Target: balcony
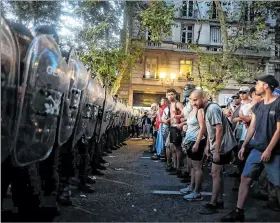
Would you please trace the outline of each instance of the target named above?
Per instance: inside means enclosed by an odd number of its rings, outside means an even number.
[[[153,80],[157,81],[160,79],[157,77],[150,77],[145,75],[144,74],[142,79],[145,80]]]

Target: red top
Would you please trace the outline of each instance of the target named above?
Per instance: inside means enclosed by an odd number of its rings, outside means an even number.
[[[160,121],[159,118],[160,117],[161,118],[163,114],[164,109],[168,106],[166,105],[164,105],[160,107],[159,112],[159,116],[157,114],[156,121],[156,131],[158,131],[160,124],[160,122],[158,121]]]

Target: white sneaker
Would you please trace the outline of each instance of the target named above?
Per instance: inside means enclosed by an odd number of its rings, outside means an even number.
[[[186,194],[191,193],[193,190],[192,186],[187,186],[189,187],[186,187],[180,190],[181,193]]]
[[[184,196],[184,199],[190,201],[199,201],[203,200],[203,198],[201,194],[199,193],[193,192],[189,194]]]

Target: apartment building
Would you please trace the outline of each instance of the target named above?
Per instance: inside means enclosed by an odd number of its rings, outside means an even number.
[[[176,11],[174,25],[172,28],[172,35],[164,39],[161,44],[156,44],[149,42],[149,30],[144,33],[147,42],[145,46],[145,52],[143,57],[139,59],[136,67],[132,69],[130,79],[123,81],[119,90],[120,97],[127,100],[130,105],[135,106],[148,106],[154,102],[158,102],[161,97],[165,95],[166,88],[171,87],[175,88],[181,97],[184,86],[188,83],[192,83],[191,75],[197,75],[197,59],[194,51],[189,48],[190,44],[198,42],[200,49],[209,54],[216,54],[221,53],[223,46],[220,24],[218,18],[218,14],[214,4],[209,1],[176,1],[176,4],[182,6]],[[264,74],[271,74],[280,73],[280,65],[277,64],[280,57],[280,45],[274,45],[274,38],[268,38],[263,41],[265,42],[260,44],[267,47],[260,50],[248,49],[238,49],[236,53],[246,59],[248,66],[246,69],[252,72],[263,71]],[[232,80],[227,84],[226,88],[220,91],[216,97],[217,103],[224,104],[226,99],[236,93],[240,87],[236,82]],[[227,14],[231,13],[232,16],[238,16],[238,7],[233,3],[223,8]],[[249,3],[245,18],[249,20],[254,18],[254,13]],[[139,30],[137,21],[133,21],[133,38],[137,38]],[[267,22],[271,27],[275,26],[276,21],[271,18]],[[228,30],[229,34],[234,31],[234,24],[231,30]]]

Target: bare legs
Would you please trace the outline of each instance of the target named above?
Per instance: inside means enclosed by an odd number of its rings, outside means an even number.
[[[222,198],[223,188],[223,175],[222,171],[223,165],[219,165],[212,163],[212,167],[211,172],[213,181],[212,190],[212,195],[211,199],[210,204],[215,205],[217,204],[218,198],[220,202]]]

